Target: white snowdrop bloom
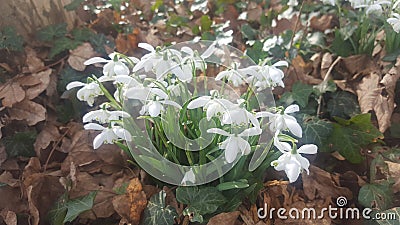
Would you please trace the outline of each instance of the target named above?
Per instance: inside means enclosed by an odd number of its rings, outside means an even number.
[[[82,87],[77,93],[77,98],[81,101],[85,101],[87,102],[89,106],[93,106],[94,102],[94,100],[96,97],[104,94],[100,87],[97,83],[93,82],[89,83],[84,83],[77,81],[76,81],[69,83],[66,87],[67,90],[69,90],[76,87]]]
[[[236,158],[239,152],[242,155],[246,155],[250,153],[251,147],[247,140],[244,139],[244,138],[261,134],[262,130],[258,127],[253,127],[245,130],[239,134],[231,134],[221,129],[217,128],[212,128],[207,130],[208,133],[214,133],[229,137],[227,139],[220,143],[220,149],[224,149],[225,151],[225,158],[228,163],[232,163]]]
[[[119,56],[119,54],[114,52],[109,55],[110,60],[105,59],[100,57],[94,57],[84,62],[85,65],[89,65],[97,63],[106,63],[103,67],[103,72],[104,76],[109,77],[111,77],[117,75],[129,75],[130,71],[127,65],[123,62],[121,61],[124,60],[126,63],[126,59],[121,59]],[[130,60],[134,63],[140,62],[137,58],[133,57],[129,57]]]
[[[232,68],[228,70],[220,71],[222,72],[218,73],[215,79],[215,80],[219,80],[226,79],[233,84],[233,86],[237,87],[245,83],[246,81],[246,76],[245,78],[246,73],[242,70],[244,69],[238,69],[236,68],[240,65],[234,64],[233,64]]]
[[[329,4],[333,6],[335,6],[335,0],[322,0],[323,4]]]
[[[186,65],[191,65],[193,64],[196,69],[206,70],[206,64],[205,60],[213,54],[215,50],[216,43],[214,41],[201,55],[197,54],[199,53],[192,50],[192,49],[186,46],[182,47],[181,50],[183,52],[187,54],[187,56],[184,56],[182,60],[182,62]]]
[[[114,141],[121,140],[131,141],[132,139],[131,134],[125,129],[119,126],[105,127],[95,123],[89,123],[84,126],[85,129],[103,131],[95,137],[93,141],[93,145],[94,149],[100,148],[99,147],[103,144],[112,144]]]
[[[127,98],[140,100],[143,104],[143,106],[139,113],[143,115],[147,113],[153,117],[157,117],[161,112],[165,110],[163,105],[165,104],[173,106],[181,110],[181,106],[177,103],[168,99],[168,95],[162,90],[158,88],[142,87],[134,87],[127,90],[126,95]]]
[[[267,51],[267,52],[271,49],[275,47],[277,45],[281,45],[283,42],[283,38],[280,36],[273,36],[273,37],[266,40],[263,45],[263,51]]]
[[[157,79],[162,78],[168,71],[174,74],[181,80],[188,83],[192,78],[191,69],[189,74],[187,69],[183,70],[179,64],[175,61],[181,62],[182,60],[181,53],[174,49],[168,49],[157,51],[150,45],[146,43],[139,43],[138,46],[151,52],[145,55],[144,55],[138,63],[133,67],[133,73],[143,69],[147,72],[152,71],[156,74]]]
[[[391,1],[383,0],[379,0],[375,1],[371,1],[368,3],[363,4],[358,2],[356,6],[352,6],[356,9],[361,8],[366,8],[366,13],[367,15],[372,14],[381,15],[383,11],[382,5],[390,5],[391,3]]]
[[[85,123],[90,122],[94,120],[99,122],[100,123],[108,123],[112,121],[120,120],[122,118],[126,118],[130,117],[130,114],[124,111],[109,111],[105,109],[99,109],[101,110],[96,110],[88,112],[88,113],[83,116],[83,122]]]
[[[372,0],[350,0],[348,1],[352,4],[350,5],[354,8],[357,8],[361,6],[362,5],[369,5],[374,1]]]
[[[299,106],[294,104],[287,107],[283,112],[279,111],[276,114],[268,112],[260,112],[256,113],[256,117],[258,118],[263,117],[268,117],[270,125],[269,126],[271,131],[274,132],[279,132],[284,130],[288,130],[293,134],[301,138],[302,136],[302,129],[295,118],[292,116],[287,114],[292,113],[299,111]]]
[[[396,33],[400,33],[400,15],[397,13],[393,13],[392,16],[393,16],[392,18],[388,18],[387,21],[393,28],[393,29]]]
[[[277,171],[284,171],[289,179],[289,183],[295,182],[298,178],[300,174],[302,169],[306,170],[309,175],[309,171],[308,169],[310,164],[308,160],[304,157],[299,154],[316,154],[318,149],[316,145],[312,144],[307,144],[302,146],[298,149],[293,149],[291,145],[285,142],[280,142],[276,135],[274,139],[274,144],[283,154],[276,160],[270,163]]]
[[[127,75],[117,75],[119,76],[115,76],[114,83],[115,84],[119,84],[120,86],[114,93],[114,97],[118,102],[122,102],[124,98],[126,93],[130,88],[142,86],[142,85],[139,81],[132,77]]]
[[[298,5],[298,1],[296,0],[289,0],[287,4],[289,6],[293,7]]]
[[[284,61],[279,61],[271,65],[266,65],[266,61],[262,65],[252,66],[248,67],[248,70],[246,70],[249,76],[247,79],[250,84],[257,88],[257,91],[261,91],[267,88],[272,87],[280,86],[283,87],[285,86],[283,82],[284,74],[282,70],[276,67],[284,66],[288,67],[288,63]]]
[[[187,184],[189,183],[194,184],[196,179],[195,180],[195,175],[192,168],[190,168],[190,170],[186,172],[181,182],[181,184]]]
[[[212,97],[210,96],[202,96],[200,97],[195,99],[188,104],[187,108],[189,109],[193,109],[203,107],[203,108],[206,112],[206,114],[207,120],[211,120],[210,119],[215,116],[220,116],[224,114],[227,111],[235,106],[235,104],[225,99]]]
[[[240,105],[235,105],[235,107],[231,107],[229,110],[224,113],[222,118],[221,120],[221,124],[226,124],[243,125],[247,125],[251,124],[255,127],[259,127],[259,122],[254,114],[248,111],[244,108],[239,106]]]

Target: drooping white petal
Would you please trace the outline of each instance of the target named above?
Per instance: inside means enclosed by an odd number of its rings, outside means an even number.
[[[297,151],[298,153],[307,154],[316,154],[318,150],[318,147],[316,145],[312,144],[308,144],[301,146]]]
[[[307,159],[302,156],[298,154],[294,155],[294,156],[299,163],[300,163],[302,169],[303,167],[304,171],[305,169],[308,175],[309,173],[309,168],[310,164],[308,160],[309,159]]]
[[[249,128],[240,133],[238,136],[243,137],[253,136],[258,135],[262,133],[262,131],[260,127],[251,127],[253,128]]]
[[[94,138],[93,143],[93,147],[94,149],[98,149],[104,142],[106,139],[106,133],[103,133],[103,132],[99,134]]]
[[[188,109],[193,109],[197,108],[202,107],[211,100],[211,97],[209,96],[202,96],[200,97],[195,99],[190,102],[187,106]]]
[[[73,88],[78,87],[84,86],[87,84],[78,81],[74,81],[67,84],[69,85],[66,86],[66,90],[69,90]]]
[[[147,43],[138,43],[138,47],[142,48],[148,51],[153,52],[155,51],[154,47]]]
[[[298,137],[301,138],[302,136],[302,130],[301,126],[296,122],[298,121],[294,121],[290,119],[285,119],[285,123],[288,128],[290,131],[292,133]],[[285,116],[287,116],[286,114]]]
[[[289,182],[291,183],[295,182],[298,178],[300,174],[301,168],[297,163],[293,162],[292,162],[285,165],[285,172],[288,178],[289,178]]]
[[[163,106],[158,102],[155,101],[151,102],[148,106],[148,111],[151,117],[157,117],[161,112],[163,108]]]
[[[284,111],[285,114],[297,112],[300,110],[298,105],[294,104],[292,105],[290,105],[287,107],[286,108]]]
[[[131,141],[132,139],[132,137],[130,133],[126,129],[118,127],[114,127],[113,130],[113,131],[117,137],[121,138],[122,139],[127,141]]]
[[[89,65],[97,63],[106,63],[110,61],[110,60],[105,59],[100,57],[95,57],[91,58],[85,61],[84,64],[85,65]]]
[[[237,139],[233,137],[229,137],[226,145],[225,152],[225,156],[226,160],[228,163],[232,163],[236,158],[237,156],[238,151],[239,153],[239,148],[238,144],[236,140]]]
[[[84,124],[84,129],[89,130],[105,130],[106,128],[98,124],[94,123],[89,123],[85,125]]]
[[[124,63],[120,62],[115,62],[114,69],[114,75],[129,75],[129,69]]]
[[[215,49],[216,42],[215,44],[215,42],[212,44],[202,53],[201,58],[205,59],[209,57],[214,53]]]
[[[217,128],[211,128],[207,130],[207,133],[214,133],[219,134],[225,136],[230,136],[232,135],[227,132],[221,129]]]

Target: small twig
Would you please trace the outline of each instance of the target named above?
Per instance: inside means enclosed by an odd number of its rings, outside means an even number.
[[[291,49],[293,44],[295,35],[300,21],[300,18],[302,14],[302,10],[304,5],[304,1],[302,1],[299,11],[299,14],[296,19],[295,28],[294,28],[290,43],[289,48],[290,49]]]
[[[50,152],[49,156],[48,156],[46,161],[44,165],[44,169],[43,173],[45,173],[47,169],[48,164],[50,159],[54,153],[54,152],[56,149],[56,148],[67,134],[68,132],[71,128],[72,127],[68,127],[68,128],[63,134],[57,141],[57,142],[53,144],[53,147],[51,151]]]
[[[65,59],[66,59],[70,56],[68,55],[67,55],[62,58],[53,63],[50,64],[37,69],[38,70],[33,71],[32,74],[37,73],[38,73],[47,69],[56,65],[60,63],[63,63]]]
[[[342,58],[339,55],[336,60],[332,63],[328,69],[328,70],[322,82],[320,83],[326,82],[331,78],[331,74],[334,67]],[[322,94],[319,97],[318,102],[317,115],[319,115],[321,110]]]

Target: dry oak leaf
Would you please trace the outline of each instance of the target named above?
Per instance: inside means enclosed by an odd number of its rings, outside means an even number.
[[[396,83],[400,76],[400,58],[398,58],[396,65],[391,68],[383,77],[380,81],[380,75],[376,73],[371,73],[363,78],[359,84],[355,87],[359,102],[361,110],[364,113],[368,112],[371,110],[375,111],[377,118],[379,129],[382,133],[386,131],[390,126],[392,113],[395,107],[394,103],[395,99],[395,89]]]
[[[235,224],[235,222],[240,214],[240,212],[238,211],[233,211],[235,212],[222,213],[215,216],[211,218],[207,224],[208,225],[230,225]]]
[[[50,76],[52,72],[52,69],[47,69],[47,70],[27,76],[23,76],[18,78],[17,80],[20,84],[22,86],[26,88],[26,97],[31,100],[35,98],[44,91],[46,90],[49,85],[50,81]]]
[[[96,53],[90,43],[85,42],[85,43],[82,44],[75,49],[74,50],[70,50],[70,55],[68,59],[68,62],[70,66],[74,69],[78,71],[84,71],[86,67],[86,65],[84,65],[84,62],[88,59],[94,56]]]
[[[129,198],[131,204],[130,211],[130,221],[135,225],[135,224],[139,224],[143,210],[146,208],[147,204],[147,199],[142,187],[142,185],[138,178],[135,178],[131,180],[127,189],[127,194]]]
[[[46,109],[41,105],[35,102],[29,100],[25,100],[19,103],[8,109],[9,113],[11,119],[16,120],[26,120],[29,126],[31,126],[37,124],[37,123],[46,119]]]
[[[389,161],[385,161],[385,162],[388,166],[390,177],[393,178],[395,183],[394,184],[392,188],[394,193],[400,192],[400,163],[396,163]]]
[[[29,210],[30,212],[31,217],[32,215],[32,220],[34,220],[30,223],[34,225],[39,225],[40,218],[39,217],[39,211],[35,205],[32,199],[32,192],[33,186],[29,186],[27,189],[28,203]]]
[[[40,157],[40,154],[42,149],[46,149],[50,144],[52,142],[56,141],[60,138],[60,134],[58,129],[54,124],[48,123],[38,135],[35,141],[34,146],[35,151],[37,156]]]
[[[0,213],[3,218],[4,221],[6,225],[17,225],[17,216],[15,212],[4,209],[4,210],[0,211],[2,212]]]
[[[339,177],[338,175],[331,174],[317,167],[311,165],[309,169],[311,174],[302,173],[303,185],[304,193],[309,200],[313,200],[317,198],[322,199],[326,199],[328,198],[333,199],[342,196],[346,197],[348,200],[353,198],[352,192],[347,188],[340,186]]]
[[[311,18],[310,23],[310,27],[316,30],[324,32],[325,30],[330,29],[331,29],[334,24],[333,21],[333,15],[329,15],[325,14],[320,17],[315,16]]]
[[[3,163],[7,160],[7,153],[4,146],[0,146],[0,167],[1,167]],[[1,129],[0,131],[0,139],[1,137]]]
[[[25,62],[28,67],[29,72],[33,73],[44,67],[44,62],[39,58],[38,58],[35,50],[29,47],[26,47],[25,49],[26,57],[27,55],[26,60]]]
[[[11,107],[16,103],[20,102],[25,99],[25,92],[22,88],[19,83],[14,81],[15,80],[11,80],[6,83],[0,86],[0,99],[2,99],[2,106],[7,107]]]

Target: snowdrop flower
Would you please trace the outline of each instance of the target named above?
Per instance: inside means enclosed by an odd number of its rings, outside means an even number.
[[[281,45],[283,42],[283,40],[281,36],[273,36],[273,37],[266,40],[263,45],[263,51],[269,52],[268,51],[273,48],[277,45]]]
[[[100,57],[94,57],[84,62],[85,65],[89,65],[97,63],[106,63],[103,67],[103,72],[104,76],[109,77],[111,77],[117,75],[129,75],[130,71],[126,64],[122,62],[120,57],[119,54],[114,52],[109,55],[110,60],[105,59]],[[133,63],[136,63],[140,61],[137,58],[133,57],[129,57],[130,61],[131,59]]]
[[[69,90],[76,87],[80,87],[83,86],[77,93],[77,98],[81,101],[85,101],[87,102],[89,106],[93,106],[95,98],[100,95],[103,95],[103,92],[100,87],[96,82],[87,83],[77,82],[79,81],[76,81],[69,83],[66,87],[67,90]]]
[[[135,87],[128,90],[127,89],[126,96],[127,98],[140,100],[144,104],[141,110],[140,109],[140,114],[143,115],[147,113],[152,117],[157,117],[161,112],[165,110],[164,106],[163,105],[165,104],[173,106],[181,110],[181,106],[177,103],[168,99],[168,95],[162,90],[158,88],[142,87]]]
[[[289,6],[293,7],[298,5],[298,1],[296,0],[289,0],[287,4]]]
[[[253,127],[245,130],[239,134],[231,134],[221,129],[217,128],[212,128],[207,130],[208,133],[214,133],[229,137],[227,139],[223,141],[220,145],[220,149],[225,149],[225,156],[226,160],[228,163],[232,163],[236,158],[238,153],[241,153],[242,155],[246,155],[250,153],[251,147],[249,143],[242,137],[246,137],[253,136],[261,134],[262,130],[258,127]]]
[[[131,134],[125,129],[119,126],[105,127],[95,123],[89,123],[84,126],[85,129],[96,130],[102,131],[100,134],[95,137],[93,141],[93,145],[94,149],[96,149],[100,147],[103,143],[108,144],[112,144],[114,141],[121,140],[131,141],[132,139]]]
[[[190,170],[186,172],[181,182],[181,184],[186,184],[190,182],[190,183],[194,184],[195,182],[195,175],[192,168],[190,168]]]
[[[396,33],[400,33],[400,15],[397,13],[393,13],[393,17],[392,18],[388,18],[387,21],[393,28],[393,29]]]
[[[231,108],[233,108],[234,104],[228,100],[220,98],[216,98],[211,96],[202,96],[198,98],[197,98],[190,102],[187,106],[188,109],[193,109],[203,107],[203,108],[206,112],[206,116],[208,121],[214,116],[218,116],[222,115]]]
[[[377,0],[379,1],[372,1],[369,3],[363,4],[359,4],[359,2],[358,1],[356,6],[352,6],[356,9],[359,8],[366,8],[366,13],[367,15],[372,14],[381,15],[383,10],[382,7],[382,5],[390,5],[391,3],[391,1],[381,0]]]
[[[114,84],[118,84],[119,86],[114,93],[114,97],[118,102],[122,102],[123,99],[126,94],[127,90],[131,89],[130,88],[142,86],[142,85],[139,81],[132,77],[128,75],[117,75],[114,80]]]
[[[120,118],[126,118],[130,117],[130,114],[124,111],[109,111],[105,109],[99,109],[101,110],[96,110],[88,112],[88,113],[83,116],[83,122],[85,123],[90,122],[94,120],[99,122],[100,123],[108,123],[113,121],[120,120]]]
[[[299,111],[299,106],[294,104],[289,106],[282,112],[283,111],[278,111],[276,114],[268,112],[258,112],[256,115],[257,118],[264,117],[268,117],[270,125],[269,126],[271,131],[275,132],[279,132],[283,130],[289,130],[290,132],[298,137],[302,138],[302,130],[301,126],[297,123],[297,120],[292,116],[287,114],[292,113]]]
[[[238,69],[239,65],[235,63],[233,63],[232,68],[228,70],[221,71],[216,77],[215,80],[221,80],[225,78],[226,79],[233,84],[233,86],[237,87],[245,83],[246,79],[245,78],[248,68],[244,68]]]
[[[139,43],[138,46],[151,52],[145,55],[144,55],[138,63],[133,67],[133,72],[136,72],[143,68],[147,72],[154,70],[154,71],[158,80],[159,79],[166,74],[165,73],[169,71],[177,76],[181,80],[185,82],[189,82],[192,78],[191,70],[188,70],[188,68],[182,69],[179,64],[172,60],[174,58],[179,61],[183,60],[179,51],[173,49],[169,49],[160,51],[156,51],[152,46],[146,43]],[[187,72],[190,71],[190,73]]]
[[[282,70],[276,67],[284,66],[288,67],[288,63],[284,61],[279,61],[270,66],[271,65],[266,65],[266,63],[267,59],[262,65],[258,66],[250,66],[246,72],[250,75],[247,80],[250,83],[255,87],[257,87],[257,91],[261,91],[267,88],[272,87],[280,86],[283,87],[285,86],[283,82],[284,74]]]
[[[333,6],[335,6],[335,0],[322,0],[323,4],[329,4]]]
[[[318,149],[316,145],[312,144],[307,144],[302,146],[298,149],[290,147],[292,146],[285,142],[280,142],[276,135],[274,139],[274,144],[283,154],[275,161],[271,162],[271,166],[273,166],[278,171],[285,171],[290,183],[294,182],[297,180],[302,169],[306,170],[309,175],[309,171],[308,169],[310,164],[308,160],[299,154],[316,154]]]
[[[223,115],[221,122],[222,126],[224,124],[244,125],[248,125],[250,123],[255,127],[260,127],[259,122],[256,117],[255,115],[248,111],[244,108],[239,105],[241,105],[240,101],[238,104],[234,105],[234,107],[230,107]]]
[[[183,57],[182,62],[185,64],[193,64],[194,66],[194,68],[204,70],[206,69],[206,66],[205,59],[209,57],[213,54],[216,47],[215,48],[216,44],[215,42],[209,46],[201,55],[198,55],[198,53],[194,51],[190,48],[185,46],[181,48],[181,51],[187,54],[187,56]]]

